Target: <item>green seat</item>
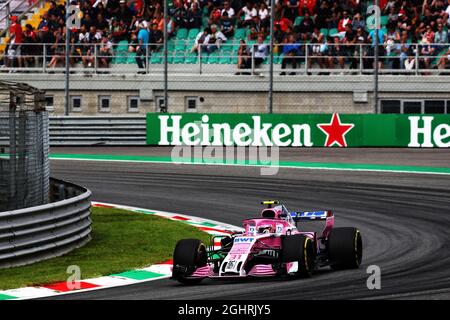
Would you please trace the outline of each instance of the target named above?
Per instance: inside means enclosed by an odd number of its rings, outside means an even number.
[[[135,57],[136,59],[136,53],[134,52],[129,52],[126,61],[127,64],[132,64],[136,63]]]
[[[173,58],[173,63],[176,64],[183,64],[185,61],[185,56],[186,54],[184,50],[182,51],[176,51]]]
[[[337,28],[333,28],[328,30],[328,35],[330,36],[334,36],[338,34],[338,30]]]
[[[304,20],[304,16],[299,16],[295,19],[294,24],[294,26],[296,26],[300,25],[303,20]]]
[[[177,41],[177,44],[176,42],[174,49],[173,47],[172,51],[184,51],[186,48],[186,42],[184,41]]]
[[[245,28],[237,28],[234,37],[239,40],[244,39],[245,41],[246,37],[247,29]]]
[[[163,62],[163,56],[161,52],[156,52],[152,53],[150,60],[150,64],[159,64]]]
[[[196,64],[198,61],[198,57],[196,53],[192,53],[189,51],[186,56],[185,61],[186,64]]]
[[[176,38],[177,39],[186,39],[188,35],[188,30],[185,28],[181,28],[177,31]]]
[[[188,35],[188,39],[192,40],[193,38],[194,40],[200,31],[200,29],[196,28],[192,28],[194,29],[190,29]]]
[[[386,26],[389,20],[389,16],[387,15],[382,16],[380,18],[380,22],[381,26]]]
[[[222,51],[221,56],[219,60],[219,64],[230,64],[231,62],[231,54],[233,53],[229,52],[226,52]]]
[[[220,51],[220,49],[209,54],[208,60],[207,63],[210,64],[218,64],[220,59],[222,55]]]

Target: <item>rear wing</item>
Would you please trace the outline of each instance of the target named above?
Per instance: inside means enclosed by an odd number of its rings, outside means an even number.
[[[333,217],[333,213],[330,209],[325,211],[317,211],[297,212],[291,212],[291,216],[295,222],[299,221],[312,220],[325,220],[330,217]]]

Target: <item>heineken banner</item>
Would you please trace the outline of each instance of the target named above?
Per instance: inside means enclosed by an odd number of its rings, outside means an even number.
[[[435,147],[446,148],[450,147],[450,115],[424,115],[370,114],[200,114],[194,113],[172,114],[151,113],[147,115],[147,145],[213,145],[259,146],[300,147]]]

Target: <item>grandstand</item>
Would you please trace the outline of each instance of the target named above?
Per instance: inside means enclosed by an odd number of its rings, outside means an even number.
[[[275,3],[275,31],[274,64],[282,65],[285,54],[282,49],[291,34],[301,46],[295,54],[299,61],[299,65],[315,65],[325,69],[372,69],[374,32],[369,28],[374,19],[366,15],[366,10],[371,1],[333,1],[317,0],[301,1],[289,0]],[[246,41],[247,51],[256,44],[256,34],[262,34],[266,45],[269,41],[267,2],[255,0],[247,3],[240,1],[192,1],[168,0],[170,21],[169,25],[168,64],[203,64],[238,65],[240,41]],[[73,66],[91,66],[95,63],[82,63],[83,60],[102,61],[101,67],[114,67],[128,65],[137,65],[136,57],[141,55],[141,59],[149,64],[161,64],[163,60],[161,41],[157,41],[157,34],[163,29],[162,12],[163,1],[113,0],[71,1],[82,10],[81,22],[85,29],[72,31],[71,62]],[[443,0],[431,1],[379,1],[382,8],[380,39],[381,67],[388,70],[435,69],[444,69],[448,67],[446,56],[448,52],[448,27],[450,8]],[[21,21],[24,34],[21,48],[26,54],[43,55],[44,47],[41,43],[47,43],[46,57],[29,63],[15,53],[11,37],[2,38],[3,64],[9,67],[39,67],[46,64],[50,67],[60,67],[64,59],[56,57],[64,51],[64,22],[65,10],[63,1],[41,1],[40,8],[29,18]],[[198,34],[212,25],[218,25],[218,31],[227,32],[226,40],[213,50],[201,50],[201,56],[192,50]],[[141,29],[148,30],[149,42],[139,54],[137,35]],[[405,64],[409,56],[414,56],[414,63]],[[215,41],[216,33],[211,35],[209,42]],[[100,53],[101,43],[107,48]],[[8,59],[7,48],[13,49]],[[268,64],[268,59],[264,59],[263,65]],[[345,50],[337,50],[341,45]],[[224,10],[224,5],[231,9]],[[29,24],[29,30],[24,29]]]

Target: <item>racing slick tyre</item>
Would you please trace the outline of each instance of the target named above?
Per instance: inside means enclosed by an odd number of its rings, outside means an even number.
[[[201,282],[204,278],[188,278],[197,268],[207,266],[207,256],[206,247],[200,240],[194,239],[183,239],[178,241],[174,251],[173,258],[173,271],[172,278],[173,278],[184,284],[197,284]]]
[[[298,268],[297,275],[304,277],[309,277],[313,274],[315,266],[315,253],[313,241],[309,238],[300,234],[295,235],[287,236],[282,240],[281,262],[285,263],[290,262],[298,262]]]
[[[348,269],[355,269],[360,266],[362,259],[362,238],[358,229],[351,227],[345,227],[341,228],[333,228],[328,238],[328,247],[329,257],[331,264],[331,268],[335,270]]]

